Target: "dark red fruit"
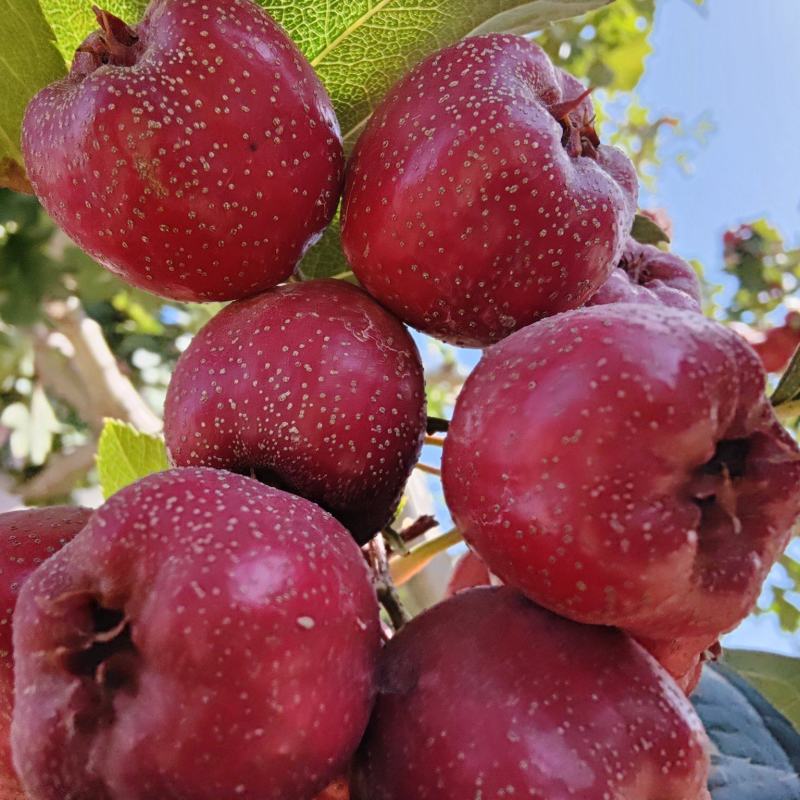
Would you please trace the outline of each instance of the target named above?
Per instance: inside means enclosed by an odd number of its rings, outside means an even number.
[[[443,453],[443,486],[455,523],[492,572],[557,613],[585,622],[618,626],[653,640],[667,641],[706,636],[711,641],[733,627],[751,610],[767,572],[788,541],[791,526],[800,511],[800,452],[795,441],[778,422],[764,393],[765,375],[755,354],[734,332],[695,313],[646,305],[616,304],[570,312],[535,324],[488,350],[466,383],[457,403]]]
[[[313,797],[346,768],[363,733],[372,706],[380,639],[377,601],[362,553],[344,528],[314,504],[238,475],[209,469],[185,469],[154,474],[112,496],[74,540],[33,574],[21,591],[15,615],[16,698],[12,734],[15,763],[26,791],[37,800],[152,800],[156,798],[270,800]]]
[[[619,258],[632,223],[637,193],[636,173],[627,157],[615,148],[600,145],[592,125],[595,111],[581,84],[553,65],[538,46],[518,36],[488,35],[462,41],[424,61],[395,86],[379,106],[357,144],[348,172],[343,211],[343,247],[356,276],[369,292],[404,321],[429,334],[457,344],[479,346],[490,344],[539,318],[582,305],[606,279]]]
[[[516,798],[540,800],[707,800],[708,744],[701,723],[677,686],[648,653],[622,632],[598,626],[584,626],[550,614],[510,588],[480,588],[462,592],[413,620],[384,649],[379,693],[374,714],[356,760],[353,796],[359,800],[448,800]]]
[[[699,281],[693,267],[675,254],[663,251],[653,245],[643,245],[630,238],[626,245],[621,261],[605,283],[587,303],[588,306],[622,302],[628,302],[667,306],[694,311],[701,311],[701,293]]]
[[[332,104],[311,66],[277,24],[251,0],[205,3],[194,0],[151,0],[141,22],[131,28],[108,12],[96,10],[100,28],[78,49],[69,76],[43,90],[30,103],[23,126],[23,147],[28,175],[39,198],[61,227],[87,252],[131,284],[174,299],[203,301],[241,298],[272,287],[288,277],[301,256],[329,223],[338,202],[343,166],[341,138]]]
[[[487,567],[477,554],[469,550],[456,562],[445,592],[445,597],[449,597],[461,591],[474,587],[491,585],[492,577]]]
[[[765,332],[763,340],[752,345],[760,357],[767,372],[774,373],[782,373],[788,366],[792,358],[800,345],[800,313],[796,311],[791,311],[787,315],[783,324],[770,329]]]
[[[648,650],[673,677],[682,690],[688,695],[692,693],[701,680],[703,667],[707,662],[716,660],[721,654],[720,642],[714,637],[703,636],[692,638],[685,638],[668,641],[651,640],[644,637],[637,637],[637,641]]]
[[[266,482],[312,499],[339,518],[361,543],[369,539],[391,519],[407,478],[418,458],[425,430],[425,399],[423,370],[417,350],[406,329],[358,288],[340,281],[319,281],[285,286],[227,307],[201,330],[178,362],[167,396],[165,419],[166,442],[174,462],[180,466],[206,465],[254,475]]]
[[[0,514],[0,608],[2,615],[0,622],[0,799],[5,800],[26,800],[13,768],[9,738],[14,698],[14,681],[12,631],[12,617],[21,585],[36,568],[59,549],[86,525],[91,515],[88,509],[61,506],[11,512]]]

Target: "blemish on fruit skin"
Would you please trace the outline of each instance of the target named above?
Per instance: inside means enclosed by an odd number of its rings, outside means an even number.
[[[136,66],[87,66],[88,52],[77,55],[70,77],[41,91],[29,106],[22,131],[27,171],[38,196],[59,225],[91,255],[132,284],[178,300],[222,300],[248,296],[285,280],[311,242],[317,239],[332,217],[339,199],[343,170],[341,136],[329,97],[299,50],[256,4],[242,0],[206,3],[200,0],[165,0],[153,3],[137,27]],[[280,118],[274,112],[276,98],[280,98]]]
[[[404,327],[360,289],[340,281],[315,281],[281,287],[256,297],[230,305],[205,326],[182,355],[171,380],[165,408],[165,437],[172,459],[177,466],[212,466],[255,475],[268,483],[290,488],[322,505],[341,520],[361,542],[367,540],[390,520],[408,476],[419,456],[425,429],[425,399],[423,369],[417,349]],[[218,394],[226,401],[210,400]]]
[[[543,316],[579,306],[604,282],[620,255],[633,217],[637,187],[634,168],[620,151],[601,146],[594,157],[568,155],[562,145],[563,130],[547,107],[583,91],[581,84],[555,69],[537,45],[515,36],[491,35],[468,39],[425,60],[393,88],[376,111],[356,147],[348,172],[342,219],[343,246],[354,271],[365,288],[401,318],[421,330],[454,343],[476,346],[486,345]],[[588,98],[571,114],[578,125],[594,115]]]
[[[707,800],[706,783],[709,767],[708,740],[696,713],[665,672],[626,635],[602,626],[585,626],[557,617],[525,600],[515,590],[479,588],[460,593],[415,618],[384,648],[377,705],[355,763],[356,798],[390,800],[451,800],[530,797],[545,800],[576,795],[586,800],[651,800],[654,796]]]
[[[653,640],[706,636],[705,647],[749,612],[770,566],[783,549],[800,508],[800,450],[775,417],[763,392],[764,374],[754,354],[735,333],[693,311],[638,304],[613,304],[584,309],[538,322],[487,350],[459,396],[443,453],[443,484],[448,505],[458,526],[492,572],[552,610],[580,621],[618,626]],[[564,446],[580,433],[580,447]]]
[[[126,796],[168,796],[178,784],[187,797],[210,798],[241,796],[244,800],[313,795],[320,783],[341,775],[362,734],[370,712],[380,640],[377,602],[364,558],[346,529],[312,503],[228,472],[200,469],[174,469],[145,479],[119,492],[93,515],[93,521],[27,583],[18,606],[15,647],[18,678],[26,688],[24,702],[17,701],[14,741],[32,791],[45,800],[63,800],[71,791],[94,796],[98,786]],[[83,597],[111,609],[123,609],[131,625],[130,643],[123,645],[136,666],[128,684],[104,684],[104,670],[72,672],[51,654],[79,646],[86,631]],[[243,564],[262,561],[265,569],[281,572],[272,580],[259,580],[261,603],[237,595],[232,577]],[[76,609],[57,613],[59,598],[78,597]],[[82,725],[69,722],[81,713]]]

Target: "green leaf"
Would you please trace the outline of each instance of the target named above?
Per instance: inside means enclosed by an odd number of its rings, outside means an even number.
[[[512,30],[518,32],[534,32],[550,22],[582,14],[608,4],[610,0],[422,0],[414,4],[402,0],[339,0],[334,3],[317,0],[260,0],[260,4],[283,26],[313,64],[332,96],[347,145],[351,145],[377,102],[394,82],[415,63],[432,52],[471,34],[489,31]],[[41,0],[43,10],[56,36],[61,53],[70,61],[75,49],[95,26],[91,5],[87,0]],[[139,20],[146,4],[143,0],[110,0],[102,5],[131,24]]]
[[[724,661],[732,666],[761,692],[770,702],[800,730],[800,659],[763,652],[740,650],[726,650]]]
[[[661,243],[669,243],[670,239],[660,226],[644,215],[636,214],[630,236],[641,244],[648,244],[657,245]]]
[[[396,80],[422,58],[468,35],[490,31],[509,30],[532,32],[553,21],[582,14],[607,4],[609,0],[425,0],[410,4],[404,0],[342,0],[336,3],[322,3],[317,0],[268,0],[263,3],[304,51],[328,89],[334,102],[347,148],[352,146],[376,104]]]
[[[0,54],[0,144],[0,185],[20,190],[28,189],[23,166],[20,142],[20,130],[25,109],[29,100],[42,88],[65,73],[65,64],[55,45],[53,33],[48,25],[36,0],[0,0]]]
[[[107,420],[100,437],[97,455],[97,464],[101,489],[106,499],[124,487],[150,474],[168,469],[170,466],[164,441],[161,437],[140,432],[127,423],[116,420]]]
[[[778,411],[780,406],[791,404],[800,400],[800,349],[794,355],[791,362],[781,378],[779,383],[771,397],[772,404]]]
[[[331,277],[355,280],[352,272],[343,252],[340,237],[341,233],[339,216],[337,215],[319,242],[313,247],[308,252],[297,267],[297,274],[301,279],[306,280]]]

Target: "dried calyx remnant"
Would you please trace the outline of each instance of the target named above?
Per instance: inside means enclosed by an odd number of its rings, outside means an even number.
[[[135,64],[140,54],[139,37],[136,31],[119,18],[109,12],[94,6],[92,7],[101,30],[93,33],[77,48],[73,69],[85,73],[105,65],[124,66],[131,66]],[[88,54],[89,58],[81,58],[78,54]]]
[[[593,88],[588,88],[581,94],[571,99],[549,106],[549,111],[563,128],[562,144],[571,157],[583,156],[596,157],[597,153],[596,148],[600,146],[600,140],[594,125],[594,117],[576,122],[571,115],[589,96],[593,92]]]

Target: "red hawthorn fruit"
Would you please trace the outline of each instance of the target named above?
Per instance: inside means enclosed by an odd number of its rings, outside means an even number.
[[[767,372],[774,373],[781,373],[786,369],[795,353],[800,345],[800,313],[792,311],[787,314],[784,324],[770,329],[765,332],[763,341],[754,343],[753,346],[760,357]]]
[[[12,633],[12,617],[20,587],[27,577],[45,560],[50,557],[85,526],[92,513],[87,509],[61,506],[16,511],[0,514],[0,608],[2,612],[0,623],[0,799],[5,800],[26,800],[13,767],[9,737],[14,698],[14,679]]]
[[[636,637],[637,641],[650,652],[671,675],[688,697],[697,686],[702,676],[702,670],[705,663],[717,660],[722,652],[720,644],[716,637],[702,636],[704,637],[685,638],[668,641],[651,640],[644,637]]]
[[[686,639],[667,641],[655,641],[636,636],[636,641],[647,649],[672,676],[680,687],[688,696],[695,689],[702,675],[702,668],[705,662],[716,658],[720,651],[718,643],[707,636],[694,639]],[[488,586],[497,582],[479,556],[470,549],[457,562],[445,592],[445,598],[450,597],[464,590],[481,586]]]
[[[516,591],[505,587],[466,590],[412,620],[384,649],[377,704],[355,762],[353,796],[358,800],[461,800],[465,798],[551,800],[710,800],[706,785],[709,767],[708,744],[701,722],[677,686],[649,654],[624,633],[599,626],[582,626],[535,606]]]
[[[425,432],[425,396],[423,371],[417,348],[403,325],[357,288],[341,281],[329,280],[282,286],[264,294],[230,305],[207,324],[178,361],[168,392],[165,413],[165,434],[170,455],[177,466],[205,465],[245,473],[314,501],[339,518],[362,544],[391,520],[408,476],[418,459]]]
[[[139,24],[131,27],[107,12],[96,10],[101,30],[90,35],[76,53],[69,76],[42,90],[29,105],[24,121],[22,142],[28,176],[39,199],[67,234],[96,259],[131,284],[173,299],[203,301],[242,298],[285,281],[307,248],[321,235],[337,207],[343,170],[341,135],[330,99],[309,63],[277,24],[251,0],[207,4],[193,0],[152,0]]]
[[[492,576],[488,569],[478,555],[471,550],[467,550],[456,562],[445,592],[445,598],[450,597],[463,590],[480,586],[487,586],[492,584]]]
[[[654,306],[616,304],[573,311],[535,324],[487,350],[459,396],[443,452],[443,489],[457,527],[495,575],[555,612],[583,622],[618,626],[642,637],[663,642],[706,636],[711,641],[737,624],[751,609],[767,572],[788,541],[791,526],[800,511],[800,449],[777,420],[764,393],[765,374],[753,350],[732,331],[695,313]]]
[[[380,302],[409,324],[440,339],[467,346],[485,346],[540,318],[582,305],[603,283],[618,260],[632,224],[638,188],[634,167],[620,150],[601,145],[592,125],[595,113],[583,87],[571,76],[555,68],[538,45],[516,36],[494,34],[467,39],[424,60],[387,94],[357,143],[348,171],[342,217],[342,241],[346,255],[359,281]]]
[[[120,491],[98,510],[80,534],[31,576],[22,589],[14,616],[16,699],[12,729],[14,760],[26,791],[37,800],[123,800],[163,798],[274,800],[313,797],[346,769],[365,729],[373,701],[380,641],[377,599],[361,551],[340,523],[311,503],[239,475],[200,468],[160,472]]]
[[[692,266],[673,253],[665,252],[654,246],[641,244],[629,237],[620,261],[607,280],[587,303],[588,306],[627,302],[666,306],[694,311],[701,311],[701,292],[698,278]]]

